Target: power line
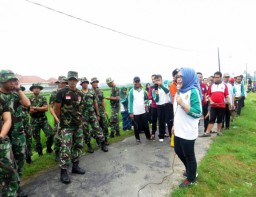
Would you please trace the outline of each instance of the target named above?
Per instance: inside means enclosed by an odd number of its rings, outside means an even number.
[[[83,22],[85,22],[91,25],[93,25],[104,29],[107,30],[123,35],[128,37],[142,41],[152,44],[167,48],[171,48],[171,49],[184,51],[189,52],[200,52],[200,51],[188,49],[182,48],[177,47],[166,44],[161,43],[146,39],[136,36],[126,33],[119,31],[115,29],[104,26],[87,20],[82,18],[78,17],[72,15],[55,9],[39,3],[28,0],[24,0],[30,3],[44,8],[63,15],[70,17],[74,19],[79,20]]]

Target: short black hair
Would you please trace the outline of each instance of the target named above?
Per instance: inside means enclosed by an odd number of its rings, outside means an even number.
[[[197,74],[204,75],[200,72],[197,72]]]
[[[177,75],[180,70],[181,69],[175,68],[177,69],[173,70],[172,75],[174,78],[176,74]]]
[[[218,76],[222,77],[222,73],[219,71],[218,71],[214,73],[214,77],[216,75],[220,75]]]
[[[151,78],[156,76],[156,74],[152,74],[151,77]]]
[[[155,79],[162,79],[162,77],[159,73],[158,75],[155,75]]]

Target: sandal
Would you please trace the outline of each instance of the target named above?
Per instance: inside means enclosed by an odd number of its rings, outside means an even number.
[[[212,135],[209,133],[205,133],[207,132],[204,133],[198,137],[210,137]]]

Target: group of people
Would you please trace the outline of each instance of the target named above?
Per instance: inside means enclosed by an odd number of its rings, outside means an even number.
[[[35,141],[35,149],[39,156],[43,155],[40,133],[41,128],[46,136],[46,153],[53,153],[52,147],[54,142],[55,159],[60,163],[60,181],[66,184],[71,182],[67,170],[72,162],[72,173],[85,174],[85,170],[79,166],[79,160],[85,143],[88,147],[88,152],[93,153],[93,149],[91,145],[91,138],[93,137],[103,152],[107,152],[108,138],[111,137],[120,136],[120,129],[118,115],[121,110],[123,130],[130,130],[133,126],[136,143],[140,143],[140,133],[144,132],[147,140],[155,140],[158,121],[158,134],[159,142],[163,142],[165,137],[174,135],[174,148],[176,153],[185,166],[184,174],[187,178],[179,186],[186,187],[195,183],[197,166],[194,149],[195,141],[198,136],[198,127],[200,118],[203,114],[205,131],[201,137],[207,137],[211,135],[213,125],[217,119],[217,134],[221,136],[221,130],[224,126],[228,129],[230,125],[230,112],[236,110],[239,116],[244,105],[245,91],[242,75],[231,79],[227,72],[222,76],[222,72],[217,72],[206,80],[200,72],[196,73],[192,68],[182,68],[172,71],[172,82],[163,80],[161,75],[155,74],[151,76],[152,83],[144,89],[139,76],[134,77],[132,88],[123,87],[119,90],[113,79],[107,77],[106,82],[111,89],[111,97],[105,97],[103,92],[98,86],[99,80],[95,77],[89,81],[86,77],[78,78],[78,73],[74,71],[69,71],[66,77],[61,75],[56,82],[58,89],[52,92],[49,103],[49,109],[54,118],[55,124],[54,129],[49,125],[45,112],[49,110],[46,98],[39,92],[44,88],[39,84],[33,84],[30,88],[33,94],[27,97],[24,93],[18,79],[11,70],[0,70],[0,114],[1,118],[0,147],[0,180],[1,184],[0,189],[2,196],[27,196],[19,187],[24,160],[31,164],[32,146],[32,135]],[[109,100],[111,107],[111,116],[109,120],[104,100]],[[77,85],[80,80],[81,90],[77,89]],[[108,130],[109,124],[111,128],[110,136]],[[87,88],[90,83],[92,88]],[[30,125],[29,120],[28,113],[30,117]],[[152,124],[150,133],[150,124]]]
[[[0,70],[0,81],[1,85],[0,92],[0,129],[0,192],[1,196],[28,196],[25,192],[20,189],[20,181],[22,177],[22,171],[25,159],[29,165],[32,161],[32,135],[35,141],[35,149],[39,156],[43,156],[43,150],[40,135],[41,128],[46,136],[46,153],[53,153],[53,142],[56,158],[61,170],[60,181],[66,184],[71,182],[67,170],[72,162],[72,173],[81,174],[85,174],[85,170],[79,167],[79,158],[83,152],[84,144],[87,144],[89,152],[93,152],[91,144],[91,137],[95,138],[96,142],[103,152],[108,152],[108,127],[110,124],[111,130],[110,137],[120,136],[118,116],[119,110],[119,90],[111,78],[107,78],[106,82],[111,89],[111,93],[110,97],[105,97],[102,90],[98,88],[98,79],[94,77],[89,81],[86,77],[78,78],[78,73],[74,71],[69,71],[66,77],[60,76],[56,82],[59,88],[51,93],[49,105],[50,111],[54,118],[55,124],[53,129],[49,124],[45,112],[48,111],[48,105],[46,97],[40,94],[43,87],[38,83],[31,85],[30,90],[33,94],[27,97],[23,92],[25,88],[21,86],[17,77],[11,70]],[[111,108],[111,116],[109,121],[104,99],[109,100]],[[77,89],[77,85],[80,80],[81,90]],[[92,89],[88,89],[88,84],[92,84]]]

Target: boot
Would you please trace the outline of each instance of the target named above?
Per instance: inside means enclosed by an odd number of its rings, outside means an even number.
[[[105,141],[102,141],[101,144],[101,150],[104,152],[108,152],[108,150],[106,146]]]
[[[114,133],[112,132],[111,131],[110,138],[114,138]]]
[[[28,195],[28,194],[21,190],[21,189],[19,186],[17,193],[17,197],[27,197]]]
[[[67,170],[68,169],[61,169],[61,175],[60,179],[62,183],[67,184],[69,184],[71,181],[68,175]]]
[[[29,164],[33,163],[32,162],[31,156],[29,154],[26,158],[26,162]]]
[[[38,152],[39,157],[43,156],[43,153],[41,148]]]
[[[119,131],[116,131],[116,136],[121,136]]]
[[[78,164],[79,164],[78,160],[77,162],[73,162],[72,171],[72,173],[79,174],[85,174],[85,170],[84,170],[81,168],[80,168]]]
[[[89,143],[87,144],[88,148],[88,152],[90,153],[94,153],[94,151],[91,145],[91,143]]]
[[[108,139],[109,138],[105,137],[105,145],[108,146],[109,146]]]
[[[47,147],[47,153],[49,153],[49,154],[53,152],[52,148],[51,147]]]
[[[53,152],[52,148],[51,148],[53,144],[53,140],[54,136],[52,136],[48,138],[47,141],[47,153],[49,153],[49,154]]]
[[[58,162],[60,161],[59,152],[55,152],[55,161]]]

